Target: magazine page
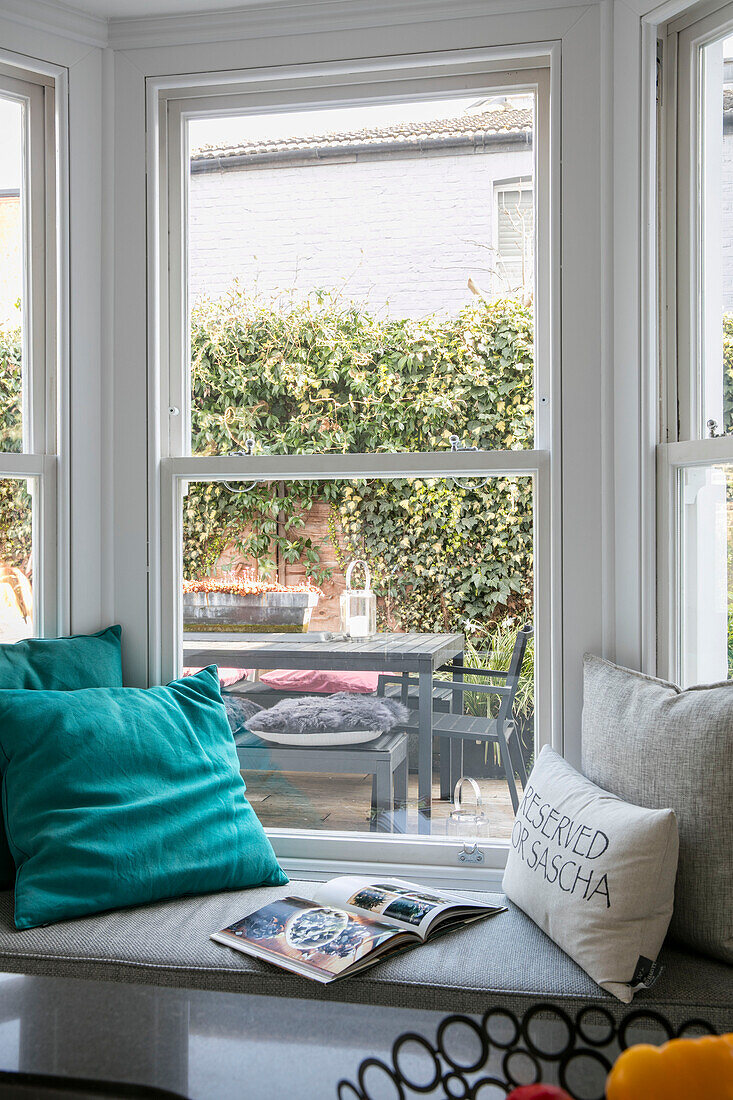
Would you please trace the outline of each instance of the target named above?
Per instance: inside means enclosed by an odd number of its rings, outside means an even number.
[[[340,876],[318,886],[315,896],[320,903],[336,905],[353,914],[370,915],[375,919],[403,929],[416,931],[424,940],[432,927],[453,915],[459,921],[478,917],[496,911],[496,907],[486,906],[451,892],[427,888],[418,884],[399,879],[378,880],[361,876]]]
[[[212,939],[322,982],[332,981],[347,972],[362,968],[383,955],[387,950],[405,946],[406,937],[391,925],[365,915],[359,916],[343,908],[295,897],[287,897],[275,901],[212,935]]]

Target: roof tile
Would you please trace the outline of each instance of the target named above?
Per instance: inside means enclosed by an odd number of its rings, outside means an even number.
[[[452,138],[473,140],[480,143],[483,137],[509,133],[525,133],[531,131],[533,123],[533,110],[506,106],[497,109],[446,119],[426,121],[397,123],[386,127],[370,128],[308,136],[276,138],[226,146],[207,146],[194,150],[191,157],[193,161],[219,160],[272,153],[291,152],[295,154],[327,149],[403,143],[427,144]]]

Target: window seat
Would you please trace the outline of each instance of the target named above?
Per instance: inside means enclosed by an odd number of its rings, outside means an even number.
[[[662,1012],[676,1026],[693,1017],[701,1017],[718,1029],[730,1028],[733,1021],[733,967],[667,946],[661,959],[665,969],[652,989],[638,994],[631,1006],[624,1006],[599,988],[519,910],[510,905],[508,912],[463,929],[384,962],[360,976],[323,986],[266,964],[209,940],[209,933],[277,898],[289,893],[310,898],[316,883],[297,881],[286,887],[264,888],[172,900],[21,931],[15,929],[12,918],[13,892],[0,892],[0,971],[235,992],[304,997],[396,1007],[417,1007],[447,1012],[483,1013],[490,1005],[521,1013],[539,1000],[549,1000],[574,1014],[586,1004],[602,1004],[618,1019],[631,1008]],[[486,895],[495,903],[505,900],[497,895]]]

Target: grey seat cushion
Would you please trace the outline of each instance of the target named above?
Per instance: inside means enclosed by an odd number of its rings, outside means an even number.
[[[491,1005],[521,1012],[543,998],[575,1011],[587,1004],[602,1004],[618,1018],[626,1007],[603,991],[528,918],[511,904],[508,912],[467,927],[377,965],[365,974],[326,986],[300,978],[209,940],[209,933],[287,893],[310,897],[316,885],[311,882],[293,882],[287,887],[264,888],[168,901],[17,932],[12,921],[12,893],[0,893],[0,971],[131,982],[213,990],[316,998],[399,1007],[419,1007],[447,1012],[481,1013]],[[653,988],[638,995],[633,1008],[661,1010],[676,1026],[693,1016],[706,1018],[715,1028],[729,1027],[733,1018],[733,970],[724,964],[669,949],[659,957],[665,969]],[[493,903],[505,901],[499,896],[487,895]]]
[[[670,933],[687,945],[733,964],[733,715],[733,682],[685,689],[626,669],[587,654],[584,663],[583,744],[583,772],[593,783],[633,804],[654,809],[671,807],[677,816],[679,832],[679,860]]]

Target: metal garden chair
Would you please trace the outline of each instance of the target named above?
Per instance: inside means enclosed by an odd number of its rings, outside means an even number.
[[[527,784],[527,774],[516,724],[512,718],[522,666],[528,642],[533,634],[533,626],[529,624],[518,630],[508,670],[478,669],[459,664],[446,665],[442,670],[451,674],[450,680],[438,679],[433,680],[433,734],[441,739],[441,798],[449,794],[454,780],[460,777],[462,770],[462,750],[464,741],[480,741],[497,745],[515,813],[519,803],[515,772],[524,788]],[[399,695],[403,703],[416,711],[416,695],[410,690],[413,685],[408,674],[380,676],[378,694]],[[501,701],[496,717],[464,715],[464,694],[469,693],[499,695]],[[466,677],[504,680],[502,685],[465,682]],[[417,729],[417,715],[407,723],[407,730]]]

